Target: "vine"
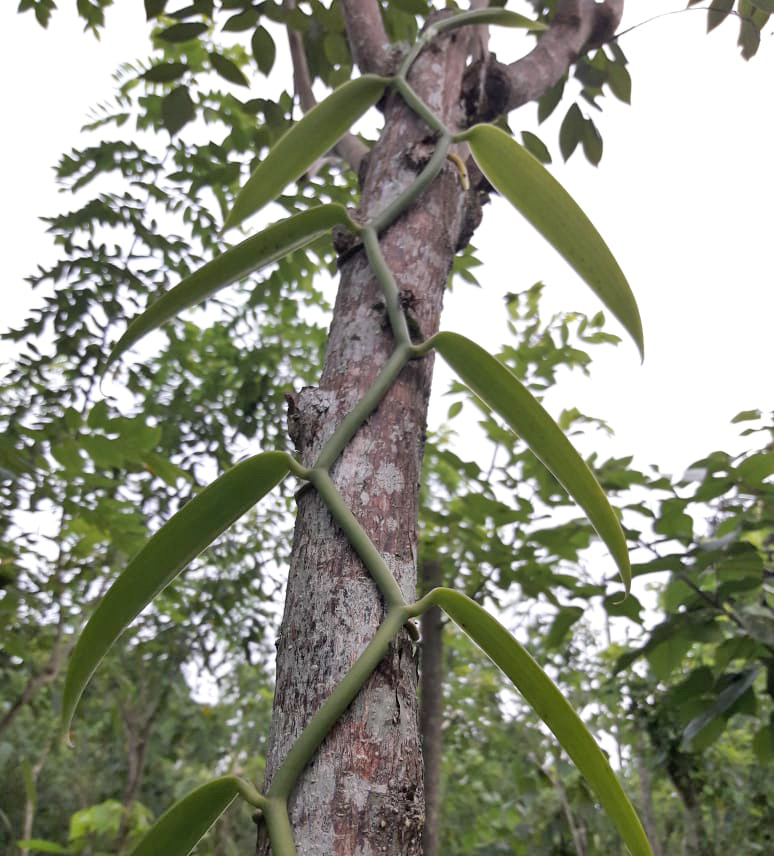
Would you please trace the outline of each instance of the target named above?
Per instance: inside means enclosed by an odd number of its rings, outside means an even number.
[[[441,333],[414,344],[396,283],[381,251],[379,237],[424,191],[450,160],[465,185],[468,170],[451,146],[465,142],[485,177],[553,244],[626,327],[642,352],[642,332],[635,300],[613,256],[583,212],[544,168],[503,132],[491,125],[480,125],[455,133],[446,127],[411,87],[407,77],[415,59],[436,36],[453,28],[473,24],[496,24],[540,29],[541,25],[503,9],[480,9],[431,23],[404,59],[393,79],[369,74],[343,85],[295,125],[257,168],[238,197],[225,224],[229,229],[270,201],[334,143],[391,86],[437,135],[434,152],[412,184],[367,223],[357,225],[342,206],[329,204],[292,216],[235,246],[180,283],[132,323],[108,357],[108,366],[147,332],[231,282],[278,259],[342,224],[357,234],[381,289],[394,342],[393,350],[369,390],[337,427],[310,468],[283,452],[265,452],[236,465],[194,498],[155,534],[111,587],[87,624],[71,656],[63,699],[63,722],[66,732],[85,686],[108,649],[137,614],[212,540],[290,473],[314,486],[384,597],[386,613],[373,639],[303,730],[276,773],[266,794],[236,776],[221,777],[195,790],[163,814],[134,850],[134,856],[186,854],[237,795],[259,810],[267,825],[274,856],[293,856],[296,852],[286,804],[295,784],[323,740],[387,652],[389,645],[404,627],[415,636],[412,620],[435,604],[471,636],[506,674],[540,715],[586,777],[634,856],[648,856],[651,851],[641,825],[601,750],[555,685],[500,623],[469,598],[450,589],[437,588],[416,602],[407,603],[387,564],[342,497],[329,474],[333,464],[407,364],[435,348],[473,391],[514,428],[575,498],[610,549],[628,591],[631,574],[623,531],[593,475],[553,420],[507,368],[474,343],[459,334]]]

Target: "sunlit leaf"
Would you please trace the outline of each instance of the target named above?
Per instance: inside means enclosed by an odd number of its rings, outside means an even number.
[[[626,543],[620,524],[596,479],[580,456],[548,413],[508,368],[472,341],[458,334],[443,332],[432,337],[431,344],[471,390],[506,421],[554,475],[584,511],[613,556],[628,592],[631,578],[631,571]]]
[[[330,150],[353,123],[378,101],[389,82],[388,78],[371,75],[365,75],[343,84],[289,129],[275,145],[261,164],[257,167],[236,199],[223,229],[232,228],[278,196],[287,185],[298,178],[321,156]]]
[[[239,793],[239,780],[231,776],[226,776],[214,780],[192,791],[166,811],[147,832],[131,852],[131,856],[188,856],[190,852],[233,801]]]
[[[530,655],[495,618],[475,602],[455,591],[441,588],[433,591],[429,599],[444,610],[482,649],[507,676],[552,732],[586,779],[607,815],[614,823],[633,856],[653,856],[641,823],[602,751],[575,712],[559,690]]]
[[[522,213],[525,217],[554,247],[586,282],[624,326],[636,343],[642,356],[644,348],[641,322],[636,302],[624,275],[611,252],[593,225],[569,194],[541,164],[504,132],[490,125],[476,125],[465,133],[475,160],[490,183]]]
[[[157,594],[173,581],[186,565],[214,541],[227,527],[241,516],[286,476],[290,470],[290,459],[284,452],[267,452],[248,459],[229,470],[190,501],[156,532],[118,577],[98,605],[83,630],[71,654],[62,698],[62,718],[64,729],[68,729],[75,709],[86,684],[111,645]]]
[[[131,323],[114,347],[106,365],[111,365],[118,357],[150,331],[156,329],[182,311],[201,302],[219,290],[247,275],[264,267],[305,246],[338,225],[356,229],[342,205],[332,203],[315,207],[273,224],[258,234],[244,240],[211,261],[185,279],[155,302]]]

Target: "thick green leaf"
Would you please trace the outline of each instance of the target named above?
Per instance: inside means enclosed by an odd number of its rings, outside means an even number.
[[[114,347],[109,357],[106,368],[147,333],[157,328],[184,310],[201,302],[219,290],[255,271],[264,267],[305,246],[340,224],[356,230],[343,205],[331,203],[312,208],[271,225],[261,232],[239,243],[211,261],[185,279],[155,302],[143,313],[134,319]]]
[[[636,302],[624,275],[611,252],[593,225],[568,193],[540,163],[504,132],[491,125],[476,125],[465,133],[475,160],[490,183],[518,209],[522,214],[554,247],[586,282],[629,332],[642,355],[644,348],[641,322]]]
[[[239,793],[239,780],[231,776],[226,776],[214,780],[194,790],[176,803],[162,815],[143,837],[129,856],[187,856],[190,852],[233,801]]]
[[[515,28],[522,28],[534,31],[541,31],[547,28],[545,24],[509,10],[496,7],[489,7],[463,12],[441,21],[434,22],[431,26],[437,33],[467,25],[494,25]]]
[[[500,623],[475,602],[455,591],[441,588],[433,591],[429,598],[444,610],[482,649],[507,676],[554,734],[561,745],[587,780],[604,810],[617,827],[632,856],[653,856],[641,824],[632,806],[621,787],[604,754],[563,695],[525,649],[516,641]]]
[[[68,729],[77,704],[87,683],[111,645],[158,593],[171,583],[184,567],[208,546],[232,523],[242,515],[286,476],[290,470],[290,457],[282,452],[267,452],[247,459],[229,470],[190,501],[156,532],[118,577],[98,605],[83,630],[71,654],[62,698],[62,718],[64,729]]]
[[[631,571],[626,543],[620,524],[595,477],[561,430],[541,405],[505,366],[475,343],[458,334],[443,332],[432,337],[431,344],[471,390],[506,421],[562,484],[584,511],[613,556],[628,592],[631,578]]]
[[[289,129],[271,150],[262,163],[257,167],[236,199],[223,229],[232,228],[276,198],[288,184],[297,179],[321,156],[330,150],[353,123],[378,101],[389,82],[388,78],[371,75],[365,75],[343,84]]]

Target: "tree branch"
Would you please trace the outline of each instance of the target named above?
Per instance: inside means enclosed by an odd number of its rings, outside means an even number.
[[[309,70],[304,46],[302,33],[288,26],[287,30],[289,46],[293,69],[294,85],[302,111],[307,114],[317,103],[312,89],[311,76]],[[362,161],[369,150],[367,146],[353,134],[347,132],[336,145],[333,150],[357,174]],[[286,8],[291,9],[295,7],[295,0],[286,0]],[[316,171],[313,166],[311,172]]]
[[[557,83],[582,53],[599,46],[611,38],[619,24],[623,10],[623,0],[606,0],[602,4],[591,0],[559,0],[553,19],[535,48],[524,57],[508,65],[495,62],[490,64],[486,87],[488,117],[511,111],[528,102],[537,100]]]
[[[353,59],[363,73],[392,74],[395,56],[385,30],[379,5],[377,0],[341,0],[341,10]]]

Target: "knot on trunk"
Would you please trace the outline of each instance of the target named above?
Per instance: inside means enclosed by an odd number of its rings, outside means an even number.
[[[336,394],[331,391],[322,390],[315,387],[305,387],[299,392],[286,395],[288,432],[296,450],[302,456],[302,463],[306,466],[311,466],[324,439],[322,429],[327,426],[329,434],[332,422],[331,413],[336,411]]]

